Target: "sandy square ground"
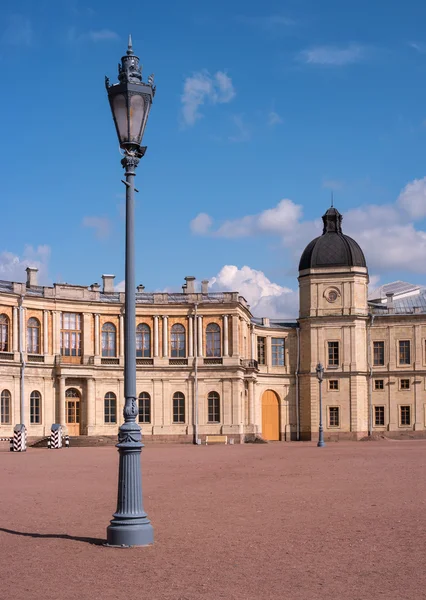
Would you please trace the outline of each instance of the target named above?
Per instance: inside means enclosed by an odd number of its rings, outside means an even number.
[[[7,600],[118,599],[183,600],[295,599],[359,599],[363,598],[426,599],[426,441],[384,441],[380,442],[332,443],[320,450],[313,443],[228,446],[147,446],[143,452],[144,505],[155,529],[155,545],[146,548],[112,549],[101,545],[116,502],[118,454],[115,448],[29,449],[26,454],[8,453],[6,443],[0,449],[0,598]]]

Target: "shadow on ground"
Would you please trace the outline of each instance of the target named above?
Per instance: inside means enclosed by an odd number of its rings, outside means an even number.
[[[106,540],[97,538],[84,537],[74,536],[66,534],[42,534],[38,533],[22,532],[0,527],[0,531],[14,535],[37,538],[63,539],[77,541],[87,543],[93,545],[104,545],[106,542]]]

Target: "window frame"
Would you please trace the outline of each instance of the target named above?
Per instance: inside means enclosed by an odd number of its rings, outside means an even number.
[[[383,340],[373,340],[373,366],[385,366],[385,341]],[[375,345],[377,344],[381,344],[380,348],[382,349],[382,362],[376,362],[376,349]]]
[[[384,380],[384,379],[374,379],[374,391],[384,391],[384,385],[385,387]],[[381,384],[381,388],[380,386],[379,384]]]
[[[257,336],[257,354],[258,364],[261,365],[266,365],[267,363],[267,350],[266,337],[264,336]]]
[[[405,378],[399,378],[399,390],[402,391],[410,391],[411,387],[411,382],[410,378],[403,377]],[[408,386],[407,387],[403,386],[403,381],[406,382],[408,382]]]
[[[404,404],[402,404],[398,406],[399,421],[399,427],[411,427],[412,425],[412,408],[410,403],[410,405]],[[403,409],[408,409],[409,423],[403,423]]]
[[[401,339],[399,340],[398,341],[398,366],[410,366],[411,364],[411,340]],[[402,353],[401,350],[401,344],[408,344],[408,360],[402,361],[401,358],[404,353],[405,356],[406,352]]]
[[[12,413],[11,392],[7,389],[3,389],[0,394],[0,425],[11,425],[11,411]],[[5,418],[6,413],[8,418]]]
[[[328,379],[328,391],[335,392],[335,391],[339,391],[340,386],[339,383],[339,379]],[[337,384],[337,386],[336,387],[332,387],[332,384]]]
[[[40,350],[41,346],[41,324],[39,320],[35,317],[30,317],[27,321],[27,353],[32,354],[41,354]]]
[[[41,393],[37,390],[33,390],[30,395],[30,425],[38,425],[42,424],[42,397]]]
[[[151,411],[151,395],[147,392],[141,392],[138,397],[138,423],[145,424],[150,424],[152,416]],[[141,416],[145,418],[141,419]]]
[[[117,395],[113,392],[107,392],[104,396],[104,425],[117,425]]]
[[[137,325],[136,330],[136,357],[141,358],[149,358],[152,356],[151,345],[151,328],[147,323],[143,322]]]
[[[170,332],[170,358],[186,358],[186,329],[184,325],[180,323],[176,323],[171,326]],[[183,344],[183,348],[181,347]]]
[[[117,357],[117,328],[112,322],[108,321],[103,323],[101,333],[101,353],[102,357]]]
[[[328,340],[327,343],[327,368],[336,369],[340,366],[340,340]],[[337,345],[334,347],[336,351],[332,351],[334,355],[331,361],[331,356],[330,352],[332,345]]]
[[[209,391],[207,398],[207,412],[208,418],[207,420],[208,424],[217,424],[221,422],[220,417],[221,417],[220,394],[215,391]]]
[[[178,391],[173,394],[172,401],[172,420],[173,424],[186,424],[186,415],[185,396],[183,393]]]
[[[330,429],[339,429],[341,426],[340,406],[336,405],[331,405],[327,406],[327,428]],[[337,426],[336,424],[332,424],[332,414],[337,414]]]
[[[212,322],[207,324],[205,331],[205,352],[206,352],[205,356],[208,358],[215,358],[223,356],[222,355],[221,332],[221,328],[216,322]],[[211,344],[211,350],[209,350],[209,344]]]
[[[9,352],[9,348],[10,346],[9,342],[10,332],[10,320],[7,314],[1,312],[0,317],[0,352]]]
[[[281,337],[279,338],[275,337],[271,337],[271,362],[272,366],[285,366],[285,338]],[[279,362],[281,358],[282,362]]]
[[[385,427],[386,425],[385,412],[385,405],[374,405],[373,408],[374,427]],[[382,416],[383,418],[383,423],[378,423],[378,416]],[[378,415],[378,409],[380,409],[380,415]]]
[[[62,356],[73,357],[82,357],[81,338],[82,331],[81,326],[82,321],[81,317],[81,313],[65,312],[61,312],[60,347],[60,353]],[[66,318],[69,324],[71,316],[75,317],[75,322],[76,328],[66,327],[65,324]],[[73,337],[75,341],[75,353],[72,353],[73,349]],[[68,349],[68,353],[64,351]]]

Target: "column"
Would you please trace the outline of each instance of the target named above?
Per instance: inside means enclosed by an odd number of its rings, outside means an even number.
[[[49,354],[49,342],[48,327],[48,323],[49,311],[44,309],[43,314],[43,352],[45,355]]]
[[[229,342],[228,319],[228,315],[223,315],[223,356],[228,357],[229,355]]]
[[[18,349],[18,308],[14,306],[13,308],[12,327],[12,351],[17,353]]]
[[[124,321],[123,316],[121,313],[119,316],[119,356],[122,357],[124,356]]]
[[[232,318],[232,345],[233,343],[232,351],[232,355],[234,356],[238,356],[240,352],[239,345],[239,316],[237,315],[233,315]]]
[[[60,377],[59,380],[59,422],[62,426],[66,427],[65,416],[65,377]]]
[[[251,329],[251,359],[256,360],[256,336],[254,332],[254,327],[252,324]]]
[[[95,356],[99,356],[100,354],[100,329],[99,331],[100,319],[99,314],[95,314],[94,316],[95,320],[94,329],[94,338],[95,343],[94,346],[94,350]]]
[[[26,328],[27,330],[26,323],[26,308],[22,307],[21,306],[22,314],[22,322],[21,320],[22,326],[22,331],[20,332],[21,336],[21,348],[22,352],[26,352],[27,345],[26,342],[27,342],[26,337]]]
[[[198,332],[197,330],[198,336],[198,345],[197,343],[198,349],[198,357],[202,357],[203,355],[203,323],[202,321],[203,317],[199,315],[198,318]]]
[[[87,394],[86,398],[87,408],[87,434],[89,435],[93,432],[93,428],[95,425],[95,413],[96,415],[95,406],[95,387],[93,378],[89,378],[87,381]]]
[[[194,355],[194,348],[193,327],[193,318],[190,314],[190,316],[188,316],[188,355],[191,359]]]
[[[54,311],[53,314],[53,354],[60,355],[60,338],[61,316],[61,311]]]
[[[248,402],[249,416],[248,414],[249,420],[249,425],[254,425],[255,421],[254,408],[254,382],[251,378],[248,382]]]
[[[154,338],[153,342],[154,346],[154,357],[158,357],[159,353],[159,319],[158,315],[154,315]]]
[[[168,316],[163,316],[163,357],[168,357]]]

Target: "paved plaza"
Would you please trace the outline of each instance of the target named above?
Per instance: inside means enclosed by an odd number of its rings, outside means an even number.
[[[112,599],[137,598],[153,600],[284,599],[345,599],[378,598],[391,599],[424,598],[426,594],[426,441],[347,442],[331,443],[321,450],[312,443],[283,443],[206,447],[159,445],[146,447],[143,452],[144,501],[155,530],[155,545],[147,548],[113,549],[101,546],[116,500],[118,454],[114,447],[74,448],[60,450],[30,449],[26,454],[8,453],[6,444],[0,448],[0,538],[1,550],[0,573],[1,597],[13,600]]]

